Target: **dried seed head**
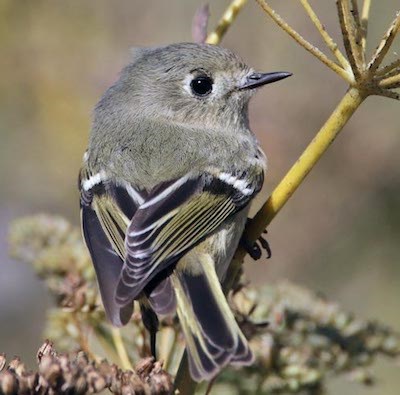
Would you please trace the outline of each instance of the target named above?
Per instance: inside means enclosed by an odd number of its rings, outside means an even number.
[[[46,355],[55,355],[55,353],[52,342],[46,339],[46,340],[43,344],[39,349],[36,356],[37,358],[38,363],[40,363],[43,356]]]
[[[18,380],[14,374],[9,371],[5,371],[0,373],[0,393],[1,393],[5,395],[17,395],[18,393],[19,388],[18,384]]]
[[[36,387],[38,380],[38,374],[33,372],[26,372],[21,375],[18,375],[16,378],[18,379],[19,387],[19,393],[22,394],[32,394],[32,390]]]
[[[19,357],[15,356],[9,363],[8,368],[8,370],[12,370],[16,372],[17,375],[20,375],[25,372],[25,366],[21,361]]]
[[[39,372],[42,377],[48,382],[51,387],[56,387],[58,381],[62,375],[62,370],[59,362],[56,358],[49,355],[44,355],[39,365]]]
[[[3,353],[1,353],[0,356],[0,372],[2,371],[6,364],[6,355]]]
[[[165,371],[161,371],[156,374],[152,374],[150,377],[150,383],[149,381],[151,392],[152,394],[165,395],[167,395],[171,393],[171,389],[173,386],[172,380],[170,375],[168,375]]]
[[[143,378],[149,375],[152,370],[154,366],[154,359],[153,357],[149,357],[144,359],[138,364],[137,365],[135,370],[141,378]]]

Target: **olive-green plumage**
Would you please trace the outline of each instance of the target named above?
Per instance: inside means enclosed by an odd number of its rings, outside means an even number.
[[[107,90],[95,108],[93,126],[80,177],[82,220],[84,236],[94,263],[104,305],[108,316],[115,325],[124,325],[131,317],[133,300],[140,300],[145,326],[154,334],[158,323],[157,315],[177,313],[186,339],[192,377],[198,381],[212,378],[227,364],[251,364],[252,354],[223,294],[220,285],[244,229],[251,200],[261,188],[267,161],[248,123],[248,102],[256,87],[287,77],[288,73],[256,73],[231,51],[216,46],[186,43],[156,48],[134,50],[131,63],[122,70],[119,80]]]

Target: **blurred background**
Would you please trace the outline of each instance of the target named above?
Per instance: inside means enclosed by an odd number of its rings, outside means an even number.
[[[10,221],[20,216],[41,212],[60,214],[78,226],[79,221],[77,185],[77,176],[90,127],[92,108],[104,90],[116,79],[118,72],[129,58],[129,48],[133,46],[150,46],[191,40],[191,20],[201,1],[114,0],[91,0],[0,0],[0,181],[0,350],[10,356],[17,354],[30,364],[41,343],[46,307],[52,303],[43,286],[29,266],[8,259],[7,232]],[[322,293],[362,318],[376,318],[400,330],[400,197],[400,133],[399,102],[373,96],[365,102],[346,126],[344,131],[269,228],[268,238],[273,252],[272,260],[246,264],[246,273],[254,283],[273,282],[288,279]],[[261,71],[291,70],[295,77],[262,89],[253,101],[251,107],[251,123],[269,158],[269,167],[263,199],[267,196],[299,155],[329,115],[346,90],[345,83],[297,45],[263,14],[259,6],[250,1],[226,35],[222,44],[236,51],[251,65]],[[329,384],[333,394],[398,394],[400,379],[397,368],[383,360],[376,368],[380,382],[376,388],[367,389],[339,380]],[[316,31],[299,4],[292,0],[270,2],[302,34],[321,49],[325,49]],[[398,0],[373,1],[369,38],[370,50],[374,49],[399,6]],[[319,15],[329,32],[339,41],[339,32],[334,1],[314,2]],[[209,29],[213,28],[227,4],[228,0],[214,0],[210,2],[211,14]],[[399,38],[391,50],[393,59],[400,52]]]

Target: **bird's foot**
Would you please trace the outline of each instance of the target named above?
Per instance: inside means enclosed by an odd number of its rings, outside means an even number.
[[[267,253],[267,259],[271,258],[272,252],[269,244],[265,237],[261,236],[254,242],[250,242],[245,236],[246,232],[245,230],[240,242],[241,245],[251,257],[251,258],[255,260],[259,260],[262,256],[262,250],[265,250]],[[248,219],[247,223],[246,228],[250,225],[251,219]],[[263,233],[267,233],[266,229]]]

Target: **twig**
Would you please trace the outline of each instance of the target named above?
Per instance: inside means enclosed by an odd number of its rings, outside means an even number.
[[[350,65],[348,61],[344,56],[330,35],[329,35],[307,0],[300,0],[303,7],[309,16],[311,20],[319,32],[328,47],[339,62],[345,70],[350,71],[351,69]]]
[[[361,14],[361,47],[364,54],[366,50],[366,41],[368,30],[368,24],[370,8],[371,4],[371,0],[364,0],[364,1]]]
[[[363,68],[365,68],[365,52],[363,47],[362,46],[362,39],[363,33],[361,20],[358,7],[358,0],[351,0],[351,8],[352,6],[351,12],[355,25],[355,41]]]
[[[337,0],[336,2],[340,24],[342,32],[343,40],[347,56],[354,74],[357,81],[360,77],[363,69],[362,58],[361,53],[355,39],[356,35],[354,24],[352,18],[350,11],[348,0]]]
[[[128,356],[124,343],[122,338],[121,333],[119,328],[112,327],[111,332],[116,351],[117,351],[119,358],[121,362],[121,366],[126,370],[133,370],[133,368]]]
[[[334,140],[347,122],[365,98],[363,94],[357,89],[351,88],[346,94],[323,126],[297,161],[287,174],[275,189],[266,203],[259,211],[252,222],[249,231],[249,236],[251,240],[256,240],[268,224],[276,215],[291,196],[323,154]]]
[[[79,335],[78,340],[80,348],[86,353],[90,356],[90,358],[98,362],[99,358],[90,348],[87,336],[82,328],[81,322],[80,321],[76,315],[76,311],[71,313],[71,318],[75,325],[78,331]]]
[[[159,359],[164,361],[163,366],[165,370],[171,371],[175,370],[173,365],[175,358],[179,357],[180,352],[183,347],[178,340],[178,328],[171,323],[171,326],[166,326],[161,329],[158,333],[158,359]]]
[[[120,358],[115,347],[115,344],[111,336],[109,336],[109,333],[104,330],[101,326],[97,325],[96,324],[93,328],[97,339],[107,355],[112,357],[114,361],[116,361],[120,360]]]
[[[334,71],[344,79],[350,84],[354,83],[353,77],[345,70],[336,63],[331,60],[322,52],[305,39],[297,32],[293,29],[263,0],[256,0],[257,2],[270,17],[287,33],[299,44],[308,51],[316,57],[322,62]]]
[[[400,94],[399,94],[396,92],[386,89],[375,89],[374,94],[377,95],[387,97],[396,100],[400,100]],[[396,87],[400,87],[400,84],[399,86]]]
[[[382,88],[390,88],[388,89],[399,87],[397,86],[400,82],[400,74],[396,74],[396,75],[383,79],[379,82],[378,86]]]
[[[400,25],[400,12],[399,12],[387,31],[383,37],[380,43],[372,57],[372,58],[368,65],[368,69],[370,73],[375,72],[380,65],[388,51],[399,29]]]
[[[382,68],[377,70],[376,73],[377,76],[383,76],[389,73],[398,68],[400,68],[400,59],[398,59],[385,66]],[[400,69],[398,72],[400,73]]]
[[[214,31],[208,35],[207,40],[206,38],[206,43],[211,44],[218,44],[221,40],[224,35],[236,18],[238,14],[246,4],[249,0],[233,0],[224,13],[218,23]]]
[[[361,27],[361,22],[359,13],[358,8],[357,0],[351,0],[351,5],[352,7],[351,12],[353,16],[354,21],[356,26],[356,29],[360,29]],[[358,39],[361,37],[357,37],[356,35],[356,39]],[[360,30],[359,33],[361,33]]]
[[[211,393],[212,388],[215,383],[217,377],[214,377],[208,384],[205,394],[206,395],[210,395]]]

